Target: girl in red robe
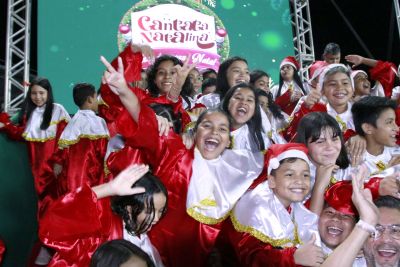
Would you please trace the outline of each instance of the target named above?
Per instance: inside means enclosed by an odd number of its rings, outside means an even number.
[[[101,244],[107,241],[122,238],[131,242],[138,246],[148,254],[157,267],[163,267],[159,254],[150,241],[146,233],[156,224],[166,211],[167,199],[167,191],[158,178],[148,173],[148,166],[140,165],[132,165],[117,176],[113,181],[92,187],[87,183],[71,192],[59,198],[50,204],[41,218],[39,226],[39,237],[46,245],[54,249],[55,253],[48,266],[89,266],[92,255]]]
[[[41,206],[41,201],[45,196],[53,191],[53,186],[55,181],[53,176],[44,175],[46,171],[49,167],[47,161],[57,149],[57,142],[70,117],[64,107],[59,104],[53,102],[53,96],[51,84],[48,79],[42,78],[37,78],[31,82],[21,111],[18,118],[18,123],[14,124],[6,113],[0,114],[0,131],[4,131],[11,139],[27,142],[30,163],[34,180],[34,184],[39,201],[39,211]]]
[[[165,217],[150,233],[150,238],[159,251],[166,266],[204,266],[208,256],[212,249],[220,229],[218,224],[226,218],[236,202],[248,188],[261,171],[262,167],[256,163],[262,161],[262,156],[261,152],[254,154],[246,150],[226,150],[230,143],[230,137],[229,133],[230,125],[228,117],[224,112],[217,110],[211,110],[204,113],[200,116],[194,129],[195,133],[195,148],[187,150],[183,144],[181,137],[171,132],[169,136],[159,136],[156,118],[154,112],[148,107],[139,102],[138,98],[129,89],[124,79],[122,60],[119,65],[118,72],[103,58],[101,59],[107,68],[103,79],[120,98],[127,110],[119,119],[117,123],[117,130],[124,136],[127,145],[138,148],[145,156],[153,170],[154,174],[158,176],[167,187],[169,198],[168,211]]]
[[[280,68],[280,74],[279,85],[276,85],[271,88],[271,93],[272,93],[276,103],[281,107],[282,111],[291,116],[291,114],[299,100],[301,96],[306,95],[306,92],[301,81],[300,77],[297,72],[300,68],[300,65],[293,56],[288,56],[281,61]]]
[[[149,105],[154,103],[170,105],[173,109],[175,115],[181,119],[182,123],[182,130],[191,120],[189,115],[182,106],[182,101],[181,92],[185,92],[190,91],[191,85],[187,76],[189,72],[194,66],[188,64],[188,60],[184,63],[176,57],[168,55],[163,55],[157,58],[152,66],[148,69],[148,87],[146,91],[138,87],[138,83],[141,79],[141,73],[143,56],[147,57],[149,60],[153,60],[154,55],[152,49],[146,45],[131,44],[111,63],[115,69],[118,65],[118,58],[121,58],[124,66],[124,76],[131,90],[133,91],[143,104]],[[123,107],[118,97],[111,92],[109,86],[103,82],[100,88],[101,100],[102,105],[99,106],[99,113],[106,121],[112,138],[116,134],[115,123]]]

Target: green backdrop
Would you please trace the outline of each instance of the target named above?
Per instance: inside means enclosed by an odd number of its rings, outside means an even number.
[[[104,68],[99,60],[100,54],[111,60],[118,54],[117,37],[119,23],[126,11],[139,1],[117,0],[40,0],[38,6],[38,74],[50,79],[55,90],[56,101],[64,105],[71,113],[75,111],[71,95],[71,89],[74,83],[84,81],[98,85]],[[280,59],[294,53],[288,0],[213,0],[216,4],[216,8],[208,6],[222,21],[228,33],[230,44],[230,56],[237,55],[245,57],[248,61],[251,68],[261,68],[270,73],[277,83]],[[207,1],[201,1],[207,6]],[[147,2],[154,2],[154,0],[147,0]]]
[[[38,4],[38,75],[49,78],[53,85],[56,102],[61,103],[73,114],[76,109],[72,100],[72,85],[77,82],[88,82],[98,85],[104,68],[99,60],[100,54],[111,60],[118,54],[117,39],[117,32],[119,24],[126,11],[139,1],[116,0],[40,0]],[[232,0],[215,0],[215,7],[208,6],[222,21],[228,33],[230,44],[230,56],[237,55],[245,57],[248,61],[251,69],[260,68],[270,73],[276,82],[278,78],[279,64],[282,58],[294,54],[288,1],[282,0],[250,0],[246,1]],[[0,235],[6,243],[7,249],[4,267],[24,266],[36,235],[36,202],[31,175],[27,158],[26,148],[23,144],[9,141],[4,135],[0,135],[0,162],[1,166],[0,187]],[[202,1],[205,5],[214,0]]]
[[[33,186],[33,180],[28,162],[28,158],[26,145],[22,143],[10,141],[2,134],[0,136],[0,160],[1,164],[0,185],[0,216],[1,220],[0,227],[0,235],[6,245],[6,252],[3,266],[7,267],[26,266],[26,262],[33,244],[36,239],[36,210],[37,202]]]

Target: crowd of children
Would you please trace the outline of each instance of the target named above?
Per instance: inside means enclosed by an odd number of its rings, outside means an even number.
[[[271,87],[270,75],[261,69],[250,72],[246,58],[232,57],[222,62],[218,71],[211,69],[202,70],[173,56],[164,55],[155,59],[151,48],[146,45],[131,44],[111,63],[101,56],[105,69],[99,92],[90,83],[75,84],[72,94],[79,111],[71,118],[61,105],[54,103],[51,85],[47,79],[38,78],[31,82],[21,111],[16,118],[0,113],[0,130],[11,138],[26,141],[38,200],[39,252],[34,256],[36,266],[339,266],[400,266],[400,216],[391,215],[400,212],[400,176],[399,95],[400,75],[394,64],[350,54],[344,58],[356,68],[363,63],[370,67],[370,74],[341,64],[340,47],[332,42],[326,46],[322,60],[310,65],[309,81],[302,81],[298,73],[300,66],[294,57],[288,56],[281,61],[279,84]],[[144,56],[154,63],[144,72],[141,67]],[[0,259],[6,245],[0,239]],[[372,202],[377,199],[379,208]]]

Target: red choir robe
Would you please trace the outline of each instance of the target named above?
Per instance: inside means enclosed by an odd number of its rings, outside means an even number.
[[[60,105],[55,103],[50,125],[46,130],[41,130],[40,125],[42,121],[42,117],[45,107],[38,107],[32,112],[31,116],[28,120],[24,119],[22,125],[15,125],[9,120],[8,115],[4,113],[0,115],[0,121],[6,125],[0,131],[4,131],[11,139],[21,141],[26,141],[28,148],[28,153],[33,176],[34,178],[34,184],[39,201],[39,210],[41,206],[41,202],[46,195],[55,192],[55,177],[47,175],[50,167],[47,162],[57,149],[57,142],[70,117],[66,110]]]
[[[104,159],[108,142],[109,134],[105,121],[90,110],[79,110],[67,125],[59,139],[58,143],[61,155],[58,158],[58,162],[63,168],[61,174],[57,177],[58,193],[61,195],[74,190],[88,182],[90,186],[94,186],[104,183]]]
[[[292,203],[290,207],[286,209],[268,187],[267,182],[263,182],[253,189],[247,192],[238,202],[230,216],[230,220],[226,220],[223,225],[217,244],[222,256],[222,260],[225,266],[246,267],[277,266],[291,267],[297,266],[294,261],[294,254],[299,244],[303,243],[311,237],[311,234],[316,234],[318,245],[319,241],[317,226],[318,216],[308,210],[300,203]]]
[[[385,96],[390,98],[392,94],[392,90],[394,86],[394,82],[396,77],[396,69],[397,69],[394,64],[390,62],[378,61],[376,66],[372,68],[369,70],[370,74],[372,80],[375,80],[380,82],[384,90]]]
[[[165,185],[168,191],[168,207],[166,215],[154,226],[149,234],[150,239],[159,252],[165,265],[177,267],[182,266],[205,266],[207,258],[213,247],[220,229],[220,223],[228,216],[231,206],[218,218],[210,217],[201,213],[195,205],[188,208],[187,201],[190,202],[191,188],[197,189],[191,185],[192,174],[199,174],[202,170],[206,171],[206,168],[193,172],[193,165],[199,157],[194,149],[187,150],[184,146],[180,137],[171,131],[169,136],[159,137],[157,123],[153,110],[142,104],[138,124],[134,122],[127,112],[118,121],[118,131],[125,137],[127,145],[140,149],[145,156],[153,170],[154,175],[158,176]],[[253,176],[247,179],[248,183],[242,186],[244,192],[260,172],[255,172]],[[243,170],[244,174],[239,178],[245,179],[247,171]],[[207,199],[207,203],[214,203],[217,201]],[[244,161],[248,166],[253,163]],[[207,187],[206,181],[202,186]],[[239,182],[234,185],[239,187]]]
[[[282,111],[289,115],[292,114],[292,113],[296,106],[298,102],[298,100],[293,102],[292,103],[291,98],[293,90],[297,90],[301,92],[302,92],[301,88],[296,84],[284,82],[281,89],[281,95],[277,97],[277,93],[279,89],[279,85],[277,85],[270,89],[273,94],[275,99],[275,103],[281,107]]]
[[[190,116],[184,109],[182,105],[182,98],[180,97],[176,103],[173,102],[164,95],[156,97],[151,96],[149,93],[135,86],[135,82],[141,80],[141,73],[143,56],[141,52],[133,53],[129,45],[125,50],[118,55],[122,60],[124,67],[124,76],[130,88],[138,98],[141,103],[148,105],[154,103],[171,105],[175,114],[176,115],[181,117],[182,123],[182,131],[191,121]],[[101,84],[100,90],[101,98],[99,109],[99,115],[105,119],[110,132],[110,136],[113,137],[117,132],[115,126],[115,122],[124,108],[118,96],[112,92],[107,84]],[[118,67],[118,57],[112,61],[112,65],[116,70]]]
[[[285,139],[289,142],[295,139],[297,132],[297,128],[301,118],[308,114],[312,112],[326,112],[336,119],[343,133],[345,141],[346,141],[357,133],[354,130],[354,124],[352,119],[351,108],[351,103],[348,104],[348,108],[346,112],[342,114],[338,114],[332,109],[334,108],[329,107],[329,104],[319,103],[314,104],[311,108],[307,108],[305,103],[300,100],[298,104],[293,113],[289,119],[289,125],[283,132]]]
[[[119,239],[123,237],[123,227],[121,218],[112,213],[110,206],[110,198],[105,198],[98,200],[95,194],[87,183],[83,186],[51,202],[46,210],[39,219],[39,239],[47,246],[54,249],[55,253],[51,261],[47,266],[68,267],[66,266],[74,267],[89,266],[91,257],[95,250],[103,243],[109,240]]]

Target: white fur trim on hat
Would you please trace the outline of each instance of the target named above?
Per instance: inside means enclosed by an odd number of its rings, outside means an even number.
[[[271,173],[272,169],[276,169],[280,166],[279,162],[284,159],[289,158],[296,158],[303,159],[308,164],[310,164],[307,154],[302,151],[295,149],[290,149],[283,152],[277,156],[273,158],[270,159],[268,163],[268,175]]]
[[[327,73],[327,72],[336,67],[340,67],[347,71],[348,72],[349,72],[349,68],[348,68],[343,64],[329,64],[329,65],[325,67],[319,77],[319,85],[322,91],[324,80],[325,82],[325,77]],[[352,78],[350,74],[350,78],[353,90],[354,90],[354,83]]]
[[[287,65],[291,65],[296,71],[297,69],[297,68],[294,63],[293,63],[289,61],[283,61],[280,65],[280,70],[283,66]]]

